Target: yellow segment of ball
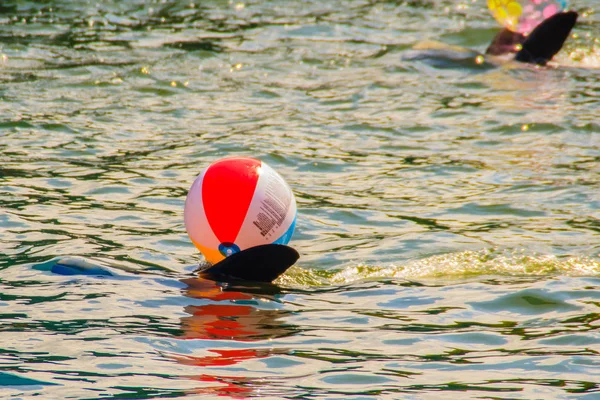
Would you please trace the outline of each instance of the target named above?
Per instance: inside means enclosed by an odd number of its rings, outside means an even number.
[[[521,4],[515,1],[511,1],[507,3],[506,8],[508,15],[516,20],[520,17],[523,11]]]
[[[202,245],[198,243],[192,239],[192,243],[197,247],[204,256],[206,260],[207,261],[213,265],[220,261],[222,261],[225,257],[220,253],[218,249],[212,249]]]

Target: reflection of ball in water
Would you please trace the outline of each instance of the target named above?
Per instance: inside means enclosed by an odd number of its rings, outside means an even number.
[[[193,243],[203,254],[207,260],[213,264],[236,252],[255,246],[272,243],[287,244],[293,235],[296,219],[296,204],[294,196],[290,188],[281,176],[267,165],[259,160],[245,157],[235,157],[222,159],[208,166],[195,180],[188,193],[185,204],[184,217],[187,232]]]
[[[557,13],[566,10],[567,6],[567,0],[488,0],[488,6],[493,15],[498,22],[509,30],[527,35],[540,23],[544,20]]]

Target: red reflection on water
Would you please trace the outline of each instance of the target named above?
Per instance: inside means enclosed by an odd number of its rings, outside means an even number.
[[[228,377],[224,376],[218,377],[204,374],[189,378],[191,379],[203,382],[218,383],[220,386],[201,387],[193,390],[191,393],[212,396],[229,397],[235,399],[244,399],[255,395],[255,389],[256,381],[241,377]]]
[[[187,339],[221,339],[246,341],[259,334],[258,330],[252,328],[254,318],[250,317],[254,310],[252,307],[245,305],[229,305],[211,304],[200,306],[189,306],[185,308],[185,311],[193,315],[181,319],[182,326],[184,333],[183,337]]]
[[[194,356],[178,356],[174,357],[178,362],[185,365],[208,366],[224,366],[237,364],[238,362],[258,358],[264,358],[271,354],[270,350],[263,349],[232,349],[234,350],[226,349],[214,349],[209,351],[219,355],[213,356],[196,357]]]
[[[184,293],[188,297],[211,300],[217,303],[187,306],[184,310],[191,316],[180,319],[183,332],[182,336],[187,339],[212,339],[246,341],[254,341],[287,334],[286,330],[281,329],[276,321],[282,312],[277,310],[264,310],[257,308],[252,305],[235,303],[235,301],[250,301],[256,299],[254,295],[237,290],[232,290],[218,284],[214,281],[198,278],[183,281],[189,286]],[[272,296],[261,296],[262,299],[272,299]]]
[[[277,310],[263,310],[248,304],[236,304],[235,301],[248,301],[265,299],[272,300],[272,295],[255,295],[222,286],[213,281],[199,278],[183,280],[188,286],[183,293],[191,298],[212,300],[216,303],[200,305],[191,305],[183,308],[189,316],[181,318],[182,339],[229,340],[239,342],[251,342],[289,335],[294,329],[281,324],[278,320],[285,312]],[[210,355],[199,356],[177,355],[170,356],[180,364],[200,367],[206,369],[231,366],[240,363],[268,357],[275,352],[271,349],[257,348],[259,349],[246,348],[242,349],[209,349]],[[200,375],[189,376],[188,379],[211,383],[218,383],[218,386],[201,387],[193,390],[194,394],[218,396],[226,396],[234,398],[246,398],[254,395],[256,390],[264,384],[263,380],[243,377],[220,376],[209,374],[204,369]]]

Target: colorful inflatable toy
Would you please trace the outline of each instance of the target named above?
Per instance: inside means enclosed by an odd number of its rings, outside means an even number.
[[[488,6],[492,14],[497,21],[506,28],[514,32],[522,34],[526,36],[533,31],[536,26],[553,15],[566,10],[567,8],[567,0],[488,0]]]
[[[297,211],[295,198],[290,188],[281,176],[265,163],[256,159],[245,157],[233,157],[220,160],[210,165],[196,178],[189,191],[185,202],[184,217],[187,232],[192,242],[211,264],[216,264],[228,257],[243,250],[266,244],[286,244],[290,241],[295,227]]]

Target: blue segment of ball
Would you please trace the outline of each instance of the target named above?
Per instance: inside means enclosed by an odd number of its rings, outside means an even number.
[[[273,244],[280,244],[287,245],[290,241],[294,232],[296,224],[297,216],[296,214],[293,221],[287,231],[279,238],[275,241],[274,240]]]
[[[222,243],[220,244],[219,245],[219,251],[223,256],[227,257],[235,253],[241,252],[240,251],[240,247],[233,243]]]

